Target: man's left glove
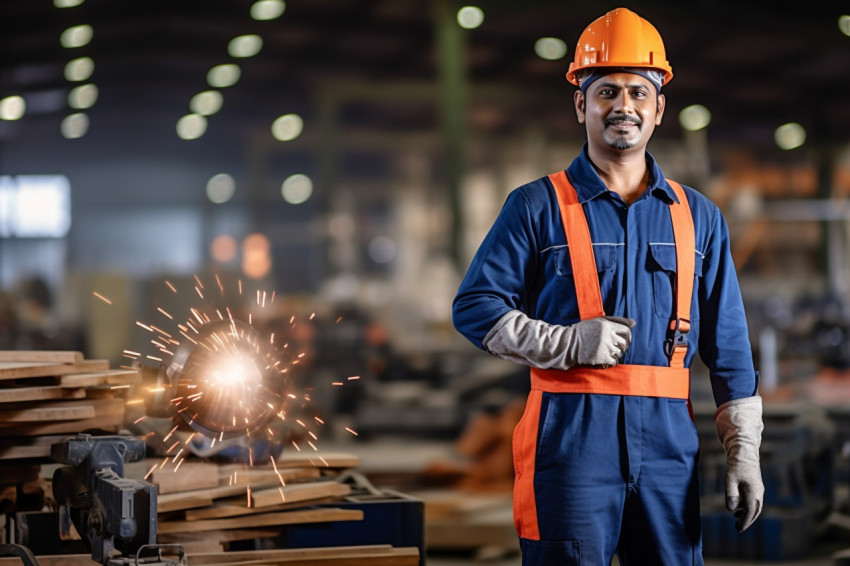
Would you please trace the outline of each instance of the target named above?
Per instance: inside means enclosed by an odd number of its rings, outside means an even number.
[[[718,436],[725,449],[727,459],[725,481],[727,509],[734,512],[737,518],[736,527],[739,532],[746,530],[760,514],[763,506],[764,491],[759,460],[759,450],[763,428],[762,413],[762,398],[757,396],[732,400],[720,406],[715,413],[715,425]]]

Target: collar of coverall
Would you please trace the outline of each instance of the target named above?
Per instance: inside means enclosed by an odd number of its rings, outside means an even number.
[[[580,155],[574,160],[567,170],[568,176],[576,191],[580,203],[584,203],[610,191],[595,169],[589,157],[587,142],[585,142]],[[649,151],[645,151],[646,164],[650,174],[647,190],[652,194],[659,196],[666,202],[679,202],[678,198],[673,190],[666,181],[660,168]]]
[[[660,72],[650,73],[647,69],[626,67],[597,67],[581,82],[580,87],[582,94],[586,94],[587,88],[595,81],[611,73],[628,73],[638,75],[645,78],[656,87],[657,94],[660,94],[663,79],[663,75]]]

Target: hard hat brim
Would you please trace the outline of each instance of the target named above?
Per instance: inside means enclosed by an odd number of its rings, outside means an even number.
[[[613,70],[618,69],[638,68],[641,69],[654,70],[663,73],[663,77],[662,86],[667,84],[673,77],[672,67],[668,64],[663,66],[657,65],[649,66],[642,62],[631,64],[618,62],[615,64],[591,64],[579,66],[571,62],[566,76],[567,81],[579,87],[579,83],[576,76],[579,72],[585,69],[595,69],[608,68]]]

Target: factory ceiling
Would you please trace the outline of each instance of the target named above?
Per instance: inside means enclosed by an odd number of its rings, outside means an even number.
[[[251,18],[252,0],[86,0],[78,6],[59,8],[50,0],[3,0],[0,4],[0,97],[24,96],[27,111],[19,121],[0,121],[0,170],[17,172],[9,154],[40,153],[47,159],[83,149],[111,154],[165,150],[192,143],[204,155],[246,155],[251,148],[274,142],[268,134],[273,119],[292,112],[304,118],[304,134],[292,144],[293,152],[309,152],[323,142],[419,147],[441,131],[442,100],[464,100],[468,136],[510,137],[538,128],[548,139],[581,140],[572,105],[572,88],[563,78],[579,34],[590,21],[617,5],[594,2],[480,0],[485,19],[480,27],[454,34],[458,42],[441,53],[440,13],[445,10],[444,21],[453,22],[459,5],[445,0],[288,0],[280,17],[263,22]],[[673,140],[682,135],[676,119],[681,108],[698,102],[711,110],[710,141],[729,145],[747,145],[783,156],[773,143],[773,133],[780,124],[796,121],[805,127],[809,146],[832,147],[850,141],[850,38],[842,32],[838,19],[850,9],[831,2],[669,2],[641,0],[626,5],[652,22],[661,32],[676,76],[667,88],[668,114],[657,136]],[[179,140],[174,129],[193,96],[208,89],[207,72],[222,63],[239,63],[242,75],[236,84],[218,89],[223,95],[222,109],[209,117],[206,133],[198,140]],[[253,57],[237,59],[227,53],[229,41],[247,33],[262,37],[262,49]],[[541,37],[563,38],[569,48],[565,59],[550,61],[535,55],[534,42]],[[85,111],[69,108],[68,94],[75,85],[96,84],[97,102]],[[64,29],[83,24],[92,26],[92,39],[82,47],[62,48],[59,40]],[[75,112],[86,113],[89,128],[81,139],[65,139],[61,133],[63,119]],[[91,78],[76,83],[64,77],[68,61],[89,56],[95,64]],[[468,80],[446,92],[441,77],[453,67]]]

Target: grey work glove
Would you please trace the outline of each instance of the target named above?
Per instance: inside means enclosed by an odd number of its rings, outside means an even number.
[[[635,320],[613,316],[599,317],[582,321],[568,326],[552,324],[530,318],[520,311],[512,310],[500,318],[484,339],[483,344],[486,350],[498,357],[528,366],[545,369],[566,369],[579,365],[606,366],[616,365],[627,349],[631,339],[631,329],[635,324]]]
[[[725,477],[726,507],[737,516],[736,527],[739,532],[746,530],[762,512],[764,489],[759,460],[759,450],[763,428],[762,415],[762,400],[759,395],[730,401],[720,406],[715,413],[715,425],[717,433],[726,453],[726,470]]]

